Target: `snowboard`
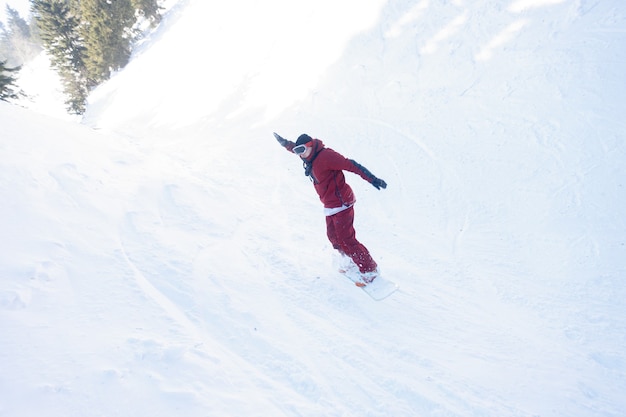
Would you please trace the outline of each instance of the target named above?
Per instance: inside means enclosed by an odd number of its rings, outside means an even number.
[[[340,267],[339,272],[341,273],[353,282],[373,299],[377,301],[383,300],[395,292],[399,288],[397,284],[391,281],[386,279],[379,275],[374,281],[365,285],[360,279],[359,271],[352,268],[342,269]]]

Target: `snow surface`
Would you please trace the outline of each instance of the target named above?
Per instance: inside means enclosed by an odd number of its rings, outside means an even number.
[[[17,74],[15,84],[23,94],[22,94],[17,102],[18,105],[38,113],[69,121],[80,121],[80,116],[67,113],[66,108],[61,79],[57,73],[51,70],[50,59],[47,53],[43,52],[32,60],[22,65],[21,69]]]
[[[139,48],[130,64],[92,94],[83,123],[73,123],[0,102],[0,416],[577,416],[622,416],[626,407],[626,194],[625,189],[626,6],[622,1],[534,0],[315,2],[266,1],[212,2],[192,0],[173,3],[162,23]],[[325,236],[322,208],[297,159],[277,146],[272,130],[292,139],[306,131],[388,181],[388,189],[380,192],[350,173],[348,179],[357,194],[356,229],[387,277],[400,284],[399,292],[377,303],[336,272]]]

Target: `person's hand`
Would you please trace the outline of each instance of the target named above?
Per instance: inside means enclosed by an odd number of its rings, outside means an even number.
[[[273,133],[274,136],[281,146],[286,147],[287,147],[290,141],[287,140],[282,137],[276,133]]]
[[[372,184],[375,188],[379,190],[382,188],[382,189],[386,189],[387,185],[385,181],[381,179],[377,178],[374,178],[372,182]]]

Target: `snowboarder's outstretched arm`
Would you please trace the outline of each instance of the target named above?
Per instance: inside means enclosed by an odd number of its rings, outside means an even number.
[[[274,132],[273,134],[276,139],[280,145],[290,152],[292,152],[294,147],[295,147],[295,143],[284,138]]]
[[[369,170],[354,160],[345,157],[334,150],[326,148],[327,149],[323,163],[325,163],[327,168],[333,170],[345,170],[356,174],[374,186],[378,190],[387,188],[387,183],[383,180],[377,177]]]
[[[366,168],[352,159],[348,160],[357,168],[357,171],[351,170],[351,171],[356,173],[361,176],[372,184],[378,190],[382,189],[386,189],[387,185],[385,181],[377,177],[373,174]]]

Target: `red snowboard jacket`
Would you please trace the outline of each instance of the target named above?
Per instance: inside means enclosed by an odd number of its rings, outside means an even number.
[[[360,176],[365,180],[371,183],[376,178],[367,169],[354,161],[346,158],[334,150],[325,147],[322,141],[318,139],[313,139],[313,151],[308,159],[303,159],[305,172],[312,180],[316,191],[325,208],[337,208],[343,206],[350,206],[354,204],[356,200],[354,193],[350,186],[346,183],[343,171],[350,171]],[[294,144],[290,144],[285,148],[291,152]]]

